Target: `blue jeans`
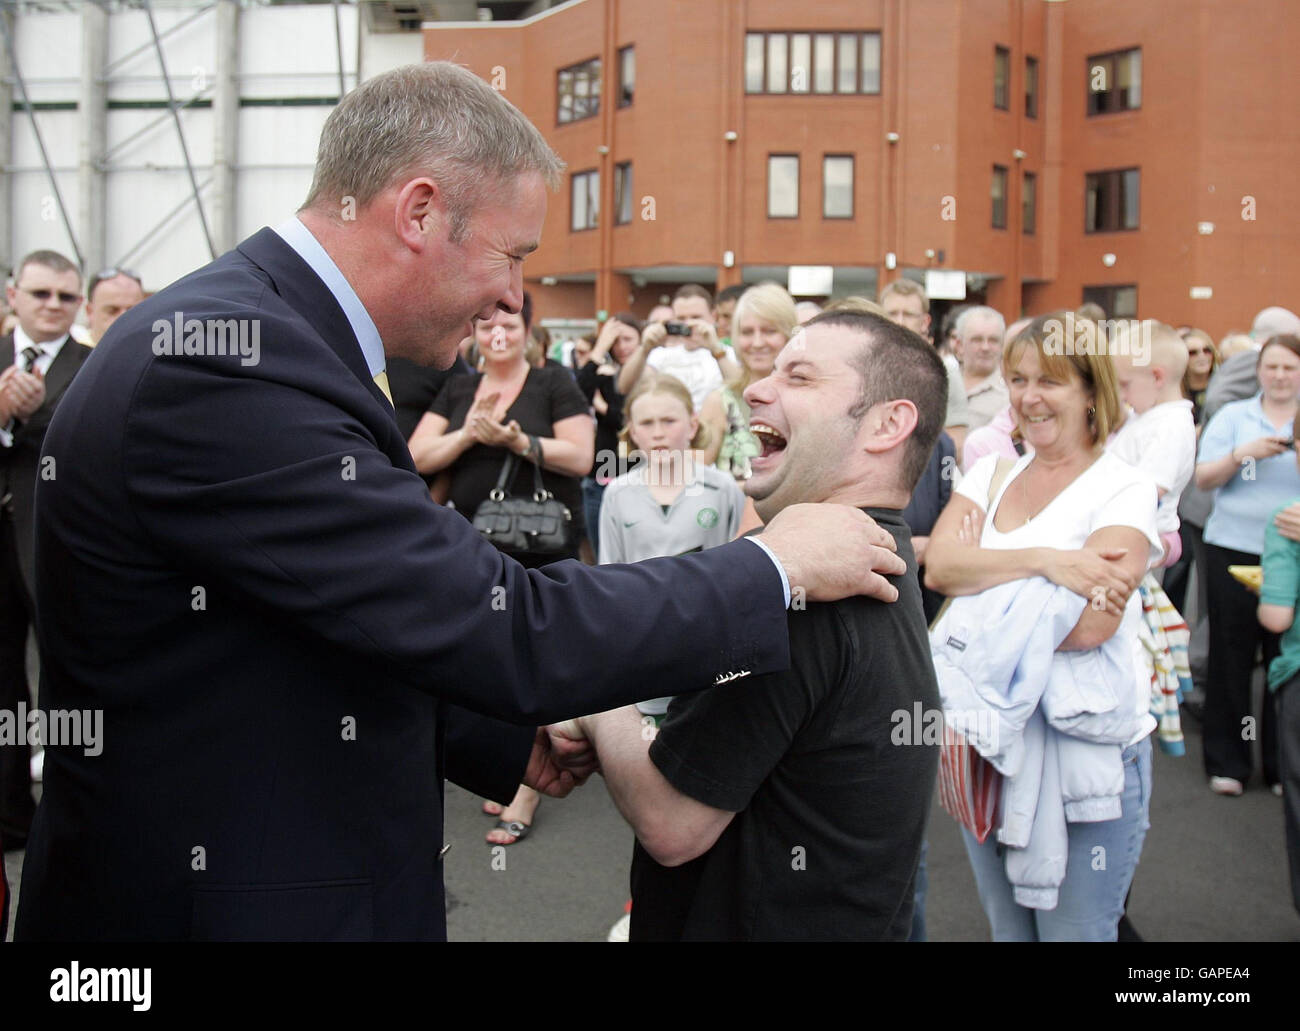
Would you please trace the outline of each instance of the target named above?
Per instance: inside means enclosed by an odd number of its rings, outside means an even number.
[[[965,828],[962,833],[983,907],[989,919],[993,941],[1116,941],[1118,924],[1147,832],[1152,778],[1152,749],[1149,737],[1123,751],[1125,779],[1122,801],[1122,815],[1113,821],[1068,824],[1068,855],[1065,879],[1060,887],[1058,905],[1054,910],[1029,909],[1016,903],[1006,874],[1002,850],[992,833],[981,846]],[[1098,859],[1104,857],[1104,869],[1093,869]]]

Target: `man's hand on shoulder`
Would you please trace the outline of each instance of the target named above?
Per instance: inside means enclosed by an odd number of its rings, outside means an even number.
[[[768,523],[760,537],[783,566],[795,598],[801,588],[807,601],[826,602],[863,594],[889,603],[898,599],[898,590],[884,577],[906,573],[906,562],[896,554],[897,546],[892,536],[858,508],[837,504],[798,504],[786,508]]]

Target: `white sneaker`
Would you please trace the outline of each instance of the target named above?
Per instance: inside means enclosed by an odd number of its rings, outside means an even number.
[[[43,778],[44,755],[45,755],[43,748],[30,759],[30,778],[33,783],[41,783]]]
[[[1244,787],[1241,781],[1229,777],[1213,776],[1209,782],[1210,790],[1216,794],[1228,796],[1239,796],[1243,794]]]
[[[630,913],[622,915],[611,928],[607,936],[607,942],[629,942],[630,920]]]

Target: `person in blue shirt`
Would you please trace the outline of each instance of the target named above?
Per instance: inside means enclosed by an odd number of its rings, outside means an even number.
[[[1254,596],[1228,574],[1229,565],[1259,565],[1267,527],[1274,512],[1300,494],[1300,477],[1294,456],[1293,426],[1300,394],[1300,337],[1288,334],[1271,337],[1260,350],[1257,365],[1261,392],[1254,397],[1224,405],[1209,421],[1202,436],[1195,476],[1198,488],[1215,491],[1214,508],[1204,528],[1210,637],[1209,664],[1203,722],[1204,764],[1212,792],[1240,796],[1252,772],[1251,743],[1256,735],[1244,732],[1251,726],[1250,688],[1256,649],[1262,642],[1266,664],[1279,654],[1278,637],[1258,624]],[[1265,783],[1272,786],[1279,784],[1273,696],[1265,693],[1259,729]]]

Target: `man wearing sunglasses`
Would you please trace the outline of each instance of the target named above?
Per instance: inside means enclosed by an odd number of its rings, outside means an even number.
[[[58,252],[43,250],[25,256],[6,295],[19,321],[12,334],[0,337],[0,673],[0,710],[16,711],[19,702],[30,703],[25,663],[28,629],[33,617],[34,555],[34,495],[45,432],[58,401],[91,350],[68,335],[81,303],[81,277],[75,265]],[[0,745],[0,837],[6,851],[24,847],[35,807],[31,792],[28,744],[22,740]]]
[[[118,317],[145,299],[141,280],[134,272],[123,268],[106,268],[90,278],[86,295],[86,316],[90,337],[94,344],[98,344],[104,334]]]

